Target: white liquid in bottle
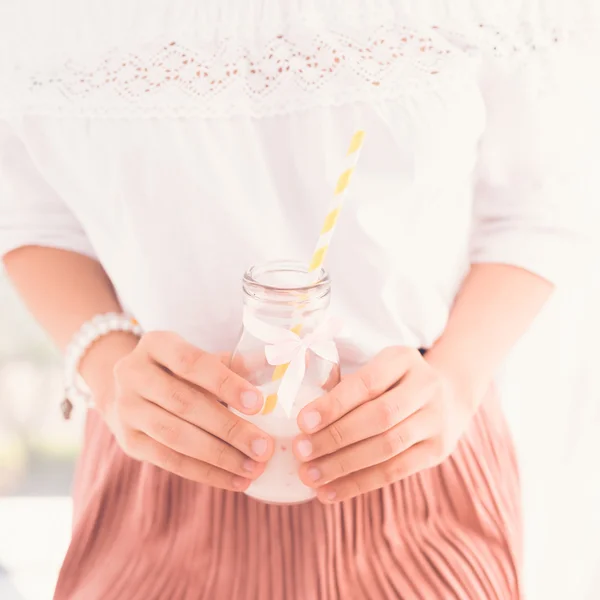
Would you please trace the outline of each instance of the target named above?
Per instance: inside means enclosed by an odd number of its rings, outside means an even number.
[[[270,503],[289,504],[307,502],[316,496],[315,490],[303,484],[298,475],[299,463],[293,454],[292,443],[295,437],[300,434],[297,422],[297,416],[301,409],[309,403],[325,393],[320,387],[307,385],[303,385],[300,389],[292,410],[292,414],[288,417],[279,402],[271,413],[264,415],[260,414],[252,416],[237,414],[255,425],[273,438],[275,445],[274,453],[262,475],[249,486],[245,493],[249,496],[262,501]],[[270,394],[276,392],[280,382],[276,381],[263,386],[259,387],[265,398]]]

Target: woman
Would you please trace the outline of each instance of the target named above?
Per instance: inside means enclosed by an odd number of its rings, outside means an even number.
[[[578,162],[560,150],[577,139],[554,116],[575,97],[580,56],[569,24],[576,21],[578,5],[562,15],[546,3],[365,1],[288,2],[277,0],[217,2],[103,3],[102,11],[65,1],[51,4],[17,3],[2,24],[8,52],[0,149],[0,243],[7,271],[26,304],[62,349],[75,358],[92,400],[75,484],[73,536],[56,589],[55,600],[298,599],[518,599],[522,594],[519,488],[514,449],[492,385],[494,374],[565,274],[576,266],[584,212],[571,186]],[[295,506],[266,505],[241,493],[263,472],[274,450],[270,436],[220,405],[219,400],[249,415],[259,413],[264,401],[260,391],[229,369],[223,357],[234,349],[240,321],[240,276],[249,265],[278,258],[309,258],[344,148],[357,125],[366,131],[364,148],[326,264],[334,282],[333,309],[353,331],[350,347],[341,349],[342,381],[299,413],[300,435],[293,443],[303,482],[317,490],[317,501]],[[115,316],[111,328],[88,324],[87,344],[79,333],[97,314],[133,313],[141,331]],[[85,394],[68,369],[67,381]]]

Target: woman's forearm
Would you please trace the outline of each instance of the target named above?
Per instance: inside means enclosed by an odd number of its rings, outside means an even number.
[[[16,289],[32,314],[62,351],[82,324],[97,314],[120,311],[120,306],[112,285],[101,264],[90,258],[74,252],[38,246],[27,246],[8,253],[4,259],[6,270]],[[135,339],[129,334],[116,333],[101,339],[86,355],[80,366],[80,372],[95,393],[100,393],[108,382],[115,362],[135,345]]]
[[[473,265],[461,288],[451,312],[445,331],[427,355],[427,360],[443,371],[454,380],[465,395],[476,405],[482,398],[492,378],[507,356],[510,350],[527,329],[552,293],[553,285],[544,279],[518,267],[496,264],[479,264]]]
[[[29,310],[60,348],[64,349],[73,335],[83,323],[98,313],[115,311],[119,311],[119,304],[111,283],[101,265],[97,261],[77,253],[68,251],[36,246],[27,246],[10,252],[4,259],[6,270],[15,287]]]

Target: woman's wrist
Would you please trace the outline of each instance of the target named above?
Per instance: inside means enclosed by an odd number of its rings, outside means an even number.
[[[552,285],[538,276],[514,266],[497,264],[477,264],[472,266],[454,303],[444,332],[425,356],[427,361],[444,375],[455,388],[457,397],[465,399],[471,412],[475,412],[486,393],[497,371],[502,365],[512,348],[536,316],[552,291]]]
[[[447,343],[446,339],[441,338],[424,356],[425,360],[449,382],[453,389],[457,398],[464,403],[469,412],[475,413],[486,393],[493,379],[493,369],[486,365],[481,356],[477,357],[461,351],[460,344]]]
[[[116,364],[135,349],[140,338],[131,332],[115,331],[102,336],[91,345],[82,358],[79,364],[79,372],[91,391],[96,404],[101,403],[114,394],[114,382],[113,371]]]

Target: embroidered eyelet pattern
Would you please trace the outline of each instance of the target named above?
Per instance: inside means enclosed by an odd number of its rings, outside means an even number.
[[[540,32],[524,24],[520,27],[520,31],[513,31],[509,33],[486,24],[479,24],[469,35],[449,28],[443,29],[444,37],[458,47],[489,53],[497,57],[505,57],[534,52],[541,48],[547,48],[564,41],[566,34],[555,28]],[[439,30],[435,25],[432,29]]]
[[[215,115],[245,106],[252,113],[267,111],[277,112],[288,103],[294,106],[294,95],[305,105],[321,100],[360,91],[363,96],[371,97],[381,90],[383,96],[394,94],[395,90],[440,75],[453,53],[451,46],[434,39],[431,30],[428,35],[408,28],[380,28],[360,41],[345,34],[326,31],[310,37],[277,35],[258,50],[240,45],[229,39],[222,40],[217,46],[202,50],[173,40],[125,52],[117,50],[110,52],[93,65],[82,65],[73,60],[51,76],[32,78],[31,90],[34,95],[50,87],[75,104],[96,106],[102,101],[105,105],[156,106],[165,102]]]
[[[433,26],[423,30],[400,26],[381,26],[369,34],[357,33],[353,35],[329,30],[276,35],[260,45],[248,46],[227,38],[205,48],[175,40],[157,42],[130,49],[117,48],[85,64],[73,58],[51,74],[37,75],[30,80],[29,93],[35,106],[56,107],[57,112],[92,114],[137,114],[151,116],[164,113],[213,117],[247,114],[258,116],[278,114],[313,106],[393,98],[435,86],[465,71],[462,67],[469,58],[469,50],[477,51],[484,48],[499,55],[536,49],[535,42],[515,43],[516,36],[508,35],[482,24],[470,36]]]

